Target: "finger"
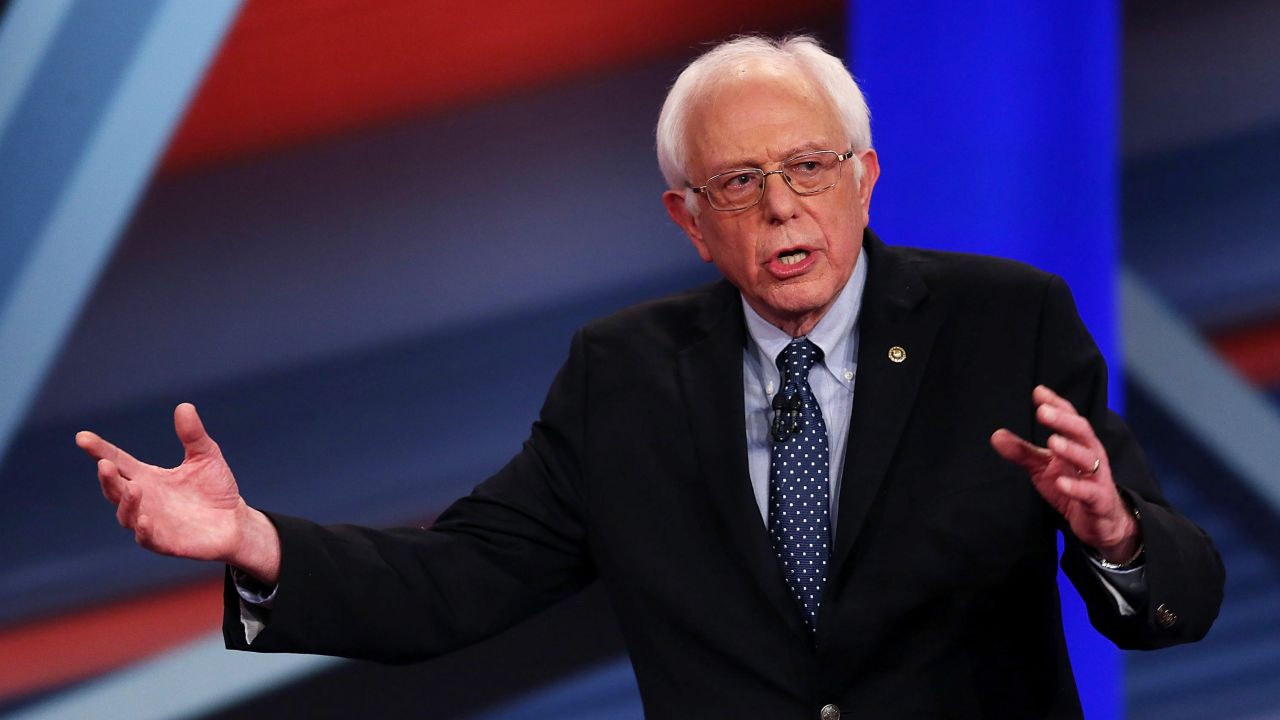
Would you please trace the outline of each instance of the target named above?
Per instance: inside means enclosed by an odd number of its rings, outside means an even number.
[[[175,408],[174,417],[175,430],[184,447],[188,459],[194,456],[210,454],[218,450],[216,444],[205,430],[194,405],[187,403],[182,403]]]
[[[138,473],[144,464],[126,452],[92,432],[88,431],[81,431],[76,434],[75,439],[76,444],[89,455],[99,460],[105,459],[109,460],[117,466],[124,475],[132,477]]]
[[[136,518],[140,508],[142,492],[135,484],[128,483],[122,489],[116,515],[118,523],[123,527],[133,530],[136,524]]]
[[[150,549],[153,547],[152,529],[149,516],[139,513],[135,519],[133,528],[135,536],[135,542],[141,546]]]
[[[1095,450],[1100,450],[1100,445],[1089,421],[1072,411],[1065,411],[1051,404],[1043,404],[1038,407],[1036,412],[1037,420],[1047,427],[1065,436],[1076,443]]]
[[[1107,474],[1103,472],[1107,465],[1105,453],[1099,453],[1092,449],[1071,441],[1061,435],[1055,434],[1050,436],[1048,443],[1050,449],[1071,466],[1082,476],[1096,480],[1098,476]],[[1095,472],[1095,462],[1097,468]]]
[[[1047,449],[1038,447],[1005,428],[1001,428],[994,432],[990,439],[993,448],[1003,459],[1018,465],[1031,472],[1041,469],[1052,459],[1052,453]]]
[[[1033,391],[1033,400],[1037,405],[1048,404],[1066,412],[1078,414],[1076,409],[1072,403],[1058,394],[1046,385],[1038,385]]]
[[[117,466],[109,460],[103,459],[98,461],[97,467],[99,481],[104,497],[114,505],[119,505],[124,487],[127,482],[119,473]]]
[[[1093,514],[1098,515],[1105,514],[1114,491],[1111,487],[1085,479],[1072,477],[1063,475],[1057,478],[1055,485],[1062,494],[1081,503]]]

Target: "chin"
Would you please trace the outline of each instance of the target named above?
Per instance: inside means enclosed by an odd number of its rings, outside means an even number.
[[[771,306],[784,313],[797,316],[814,312],[823,309],[834,297],[834,293],[826,292],[824,288],[795,287],[782,289],[771,296]]]

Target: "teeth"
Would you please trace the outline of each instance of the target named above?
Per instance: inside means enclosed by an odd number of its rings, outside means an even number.
[[[793,265],[807,258],[809,252],[800,250],[789,254],[785,254],[779,257],[780,262],[785,265]]]

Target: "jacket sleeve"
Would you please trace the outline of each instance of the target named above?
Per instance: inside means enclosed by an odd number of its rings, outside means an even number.
[[[1134,616],[1121,616],[1110,593],[1106,590],[1078,542],[1067,531],[1068,547],[1062,558],[1062,567],[1085,601],[1093,626],[1123,649],[1150,649],[1198,640],[1206,634],[1218,614],[1226,575],[1218,552],[1207,534],[1171,507],[1163,495],[1127,425],[1107,406],[1107,372],[1104,360],[1079,317],[1068,287],[1056,276],[1049,282],[1044,296],[1037,360],[1041,381],[1068,399],[1091,423],[1106,451],[1116,485],[1138,511],[1145,550],[1146,595]],[[1042,430],[1037,443],[1043,445],[1048,435]]]
[[[485,639],[586,585],[595,577],[587,547],[581,482],[585,418],[586,366],[580,332],[521,451],[500,471],[447,509],[432,527],[379,530],[348,525],[323,527],[300,519],[269,513],[281,536],[282,556],[278,589],[262,631],[248,644],[240,620],[239,597],[229,579],[224,594],[224,639],[228,648],[264,652],[314,653],[389,662],[414,662]]]

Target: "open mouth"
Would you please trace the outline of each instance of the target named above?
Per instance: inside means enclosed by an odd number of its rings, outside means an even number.
[[[767,264],[768,271],[777,279],[783,280],[804,275],[809,272],[819,258],[819,254],[814,250],[802,247],[795,247],[782,250],[772,257]]]
[[[778,261],[784,265],[794,265],[806,259],[809,255],[808,251],[796,249],[798,250],[786,251],[778,255]]]

